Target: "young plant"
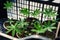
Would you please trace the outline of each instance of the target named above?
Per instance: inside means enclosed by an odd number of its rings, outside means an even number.
[[[18,22],[18,21],[14,24],[16,25],[10,24],[11,25],[6,27],[10,30],[7,30],[6,34],[7,33],[11,32],[12,36],[15,36],[16,33],[19,33],[20,35],[21,31],[17,26]]]
[[[28,22],[24,22],[26,21],[23,19],[18,20],[21,22],[17,25],[19,25],[23,28],[25,27],[23,26],[28,26]]]
[[[22,20],[20,21],[21,20],[15,22],[17,23],[14,24],[9,24],[11,25],[6,28],[10,29],[6,31],[8,32],[5,33],[7,33],[11,32],[12,36],[15,36],[15,34],[20,34],[25,30],[24,26],[25,28],[25,25],[29,24],[27,23]]]
[[[34,29],[30,30],[33,32],[36,32],[37,34],[41,33],[45,33],[46,32],[46,28],[42,27],[42,26],[39,22],[35,22],[34,25]]]
[[[55,12],[52,8],[45,8],[43,12],[43,15],[44,13],[45,17],[49,17],[48,18],[57,16],[59,14],[56,14],[56,10]]]
[[[4,2],[4,7],[5,5],[4,9],[11,9],[13,5],[13,3],[8,1],[7,0],[5,4]]]
[[[22,8],[20,11],[20,13],[23,13],[23,15],[26,15],[27,18],[30,12],[29,9],[25,8]]]
[[[38,9],[37,9],[32,12],[31,13],[32,16],[36,17],[40,14],[40,10]]]
[[[39,14],[40,14],[40,10],[38,9],[37,9],[32,12],[30,12],[30,10],[26,8],[22,8],[20,11],[21,14],[22,12],[24,16],[25,14],[27,18],[30,14],[35,17]]]
[[[43,27],[47,28],[45,29],[51,32],[54,30],[52,29],[56,29],[55,25],[54,27],[55,23],[56,22],[52,23],[49,21],[47,23],[45,22],[43,26]]]

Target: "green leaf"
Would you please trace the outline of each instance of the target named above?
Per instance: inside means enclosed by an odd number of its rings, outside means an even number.
[[[31,31],[36,32],[36,29],[32,29]]]
[[[15,29],[15,25],[11,24],[12,29]]]
[[[43,27],[47,29],[45,30],[47,30],[51,32],[52,32],[52,29],[56,29],[56,27],[54,27],[55,23],[56,22],[51,23],[50,21],[46,23],[44,23]]]
[[[53,26],[57,23],[52,23],[51,26]]]
[[[12,31],[12,35],[14,38],[15,33],[15,29],[13,29]]]
[[[48,31],[52,32],[53,31],[49,28],[48,27]]]
[[[9,29],[9,30],[5,32],[8,33],[12,31],[12,29]]]
[[[34,17],[38,15],[39,13],[40,15],[40,11],[41,10],[37,9],[36,10],[35,9],[33,13],[32,11],[32,14]]]
[[[16,21],[15,26],[16,28],[18,26],[19,22],[20,21]]]
[[[49,27],[52,29],[56,29],[56,27]]]
[[[39,22],[35,22],[34,24],[34,28],[36,28],[31,30],[33,32],[39,33],[37,34],[41,33],[45,33],[47,29],[42,26],[41,25]]]
[[[24,13],[22,14],[28,16],[30,12],[29,9],[25,8],[22,8],[20,11],[20,13]]]
[[[45,31],[43,30],[39,31],[38,29],[37,33],[45,33]]]
[[[56,11],[55,11],[51,8],[45,8],[43,12],[43,14],[47,17],[52,17],[57,16]]]
[[[12,2],[6,1],[6,3],[4,3],[5,8],[4,6],[4,8],[8,9],[12,8],[13,4]]]
[[[16,33],[21,34],[22,30],[18,28],[16,28]]]
[[[27,28],[24,25],[27,25],[28,23],[23,20],[19,20],[15,22],[15,24],[12,24],[12,23],[9,26],[6,27],[10,30],[7,31],[8,34],[9,32],[13,32],[11,33],[13,37],[15,35],[15,33],[21,34]],[[13,22],[14,23],[14,22]]]
[[[10,27],[12,26],[7,26],[8,29],[12,28]]]

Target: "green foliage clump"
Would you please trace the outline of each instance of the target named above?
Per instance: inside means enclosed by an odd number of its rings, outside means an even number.
[[[21,14],[22,12],[22,14],[27,16],[27,18],[30,14],[35,17],[39,14],[40,14],[40,10],[38,9],[37,9],[32,12],[30,12],[30,10],[26,8],[22,8],[20,11]]]
[[[37,34],[41,33],[45,33],[46,32],[46,28],[42,27],[42,26],[39,22],[35,22],[34,24],[34,28],[36,28],[31,30],[32,32],[36,32]]]
[[[37,16],[40,14],[40,10],[38,9],[34,10],[32,13],[31,11],[32,15],[32,16],[36,17]]]
[[[36,32],[37,34],[44,33],[47,31],[52,32],[54,28],[55,29],[56,29],[55,25],[54,27],[55,23],[48,22],[43,24],[38,23],[40,22],[35,22],[34,25],[34,29],[30,30],[33,32]]]
[[[5,4],[4,2],[4,7],[5,5],[4,9],[11,9],[13,5],[13,3],[8,1],[7,0]]]
[[[52,8],[45,8],[43,12],[43,13],[45,16],[46,17],[54,17],[58,15],[58,13],[57,15],[55,10],[54,12]]]
[[[55,29],[56,29],[55,24],[55,22],[53,23],[52,24],[49,20],[46,24],[46,21],[43,26],[45,28],[46,28],[47,31],[52,32],[54,28]]]
[[[25,27],[29,24],[26,22],[23,21],[25,20],[18,20],[20,21],[16,21],[16,23],[12,24],[11,22],[9,26],[7,26],[8,29],[6,33],[12,32],[11,33],[13,37],[17,32],[17,34],[21,34],[25,29]]]

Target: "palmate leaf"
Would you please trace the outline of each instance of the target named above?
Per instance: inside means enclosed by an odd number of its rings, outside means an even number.
[[[43,25],[47,26],[46,27],[52,26],[50,25],[53,24],[49,21]]]
[[[51,32],[52,32],[52,29],[56,29],[56,27],[54,27],[55,23],[47,22],[49,23],[44,24],[44,26],[46,29],[47,30]]]
[[[34,24],[34,26],[36,29],[40,29],[40,25],[38,24]]]
[[[46,9],[44,10],[47,15],[49,12],[49,11],[50,10]]]
[[[21,33],[22,29],[21,31],[18,27],[13,26],[15,27],[10,26],[10,29],[5,33],[13,32],[11,33],[13,37],[16,33],[22,34]]]
[[[4,4],[5,7],[3,8],[8,9],[12,8],[13,4],[14,3],[8,1],[5,3]]]
[[[51,16],[54,17],[58,15],[59,14],[54,13],[56,14],[51,13]]]
[[[49,13],[53,11],[52,8],[46,8],[45,11],[47,13]]]
[[[18,20],[20,21],[17,21],[13,24],[9,24],[11,25],[7,26],[9,30],[7,30],[7,33],[11,32],[12,36],[14,36],[17,32],[17,34],[21,34],[25,29],[24,25],[27,25],[26,21],[25,23],[24,20]],[[22,24],[23,24],[23,25],[22,26]]]
[[[40,15],[40,11],[41,10],[37,9],[36,10],[35,9],[33,13],[32,11],[32,14],[34,17],[38,15],[39,13]]]
[[[52,17],[50,16],[54,17],[58,15],[58,13],[57,15],[55,11],[51,11],[53,12],[49,12],[49,17]]]
[[[45,18],[47,15],[47,17],[51,17],[52,15],[52,17],[57,16],[56,11],[55,11],[51,8],[45,8],[45,11],[44,9],[43,14],[45,14]]]
[[[25,8],[22,8],[20,11],[20,13],[24,13],[22,14],[28,16],[30,12],[29,9]]]
[[[9,29],[14,29],[15,27],[15,25],[11,24],[9,24],[11,25],[6,27]]]
[[[43,17],[47,18],[45,17],[50,17],[48,13],[47,12],[43,12],[43,13],[45,16]]]
[[[11,33],[13,37],[15,34],[15,26],[11,24],[10,29],[9,28],[8,33],[11,32],[13,33]],[[10,30],[11,29],[13,30]]]
[[[39,33],[37,34],[41,33],[45,33],[47,29],[41,26],[39,22],[37,24],[35,21],[34,26],[35,29],[30,30],[33,32]]]
[[[39,23],[38,25],[38,29],[42,29],[42,27]]]
[[[34,24],[34,27],[37,29],[41,29],[42,27],[39,22],[36,21]]]

